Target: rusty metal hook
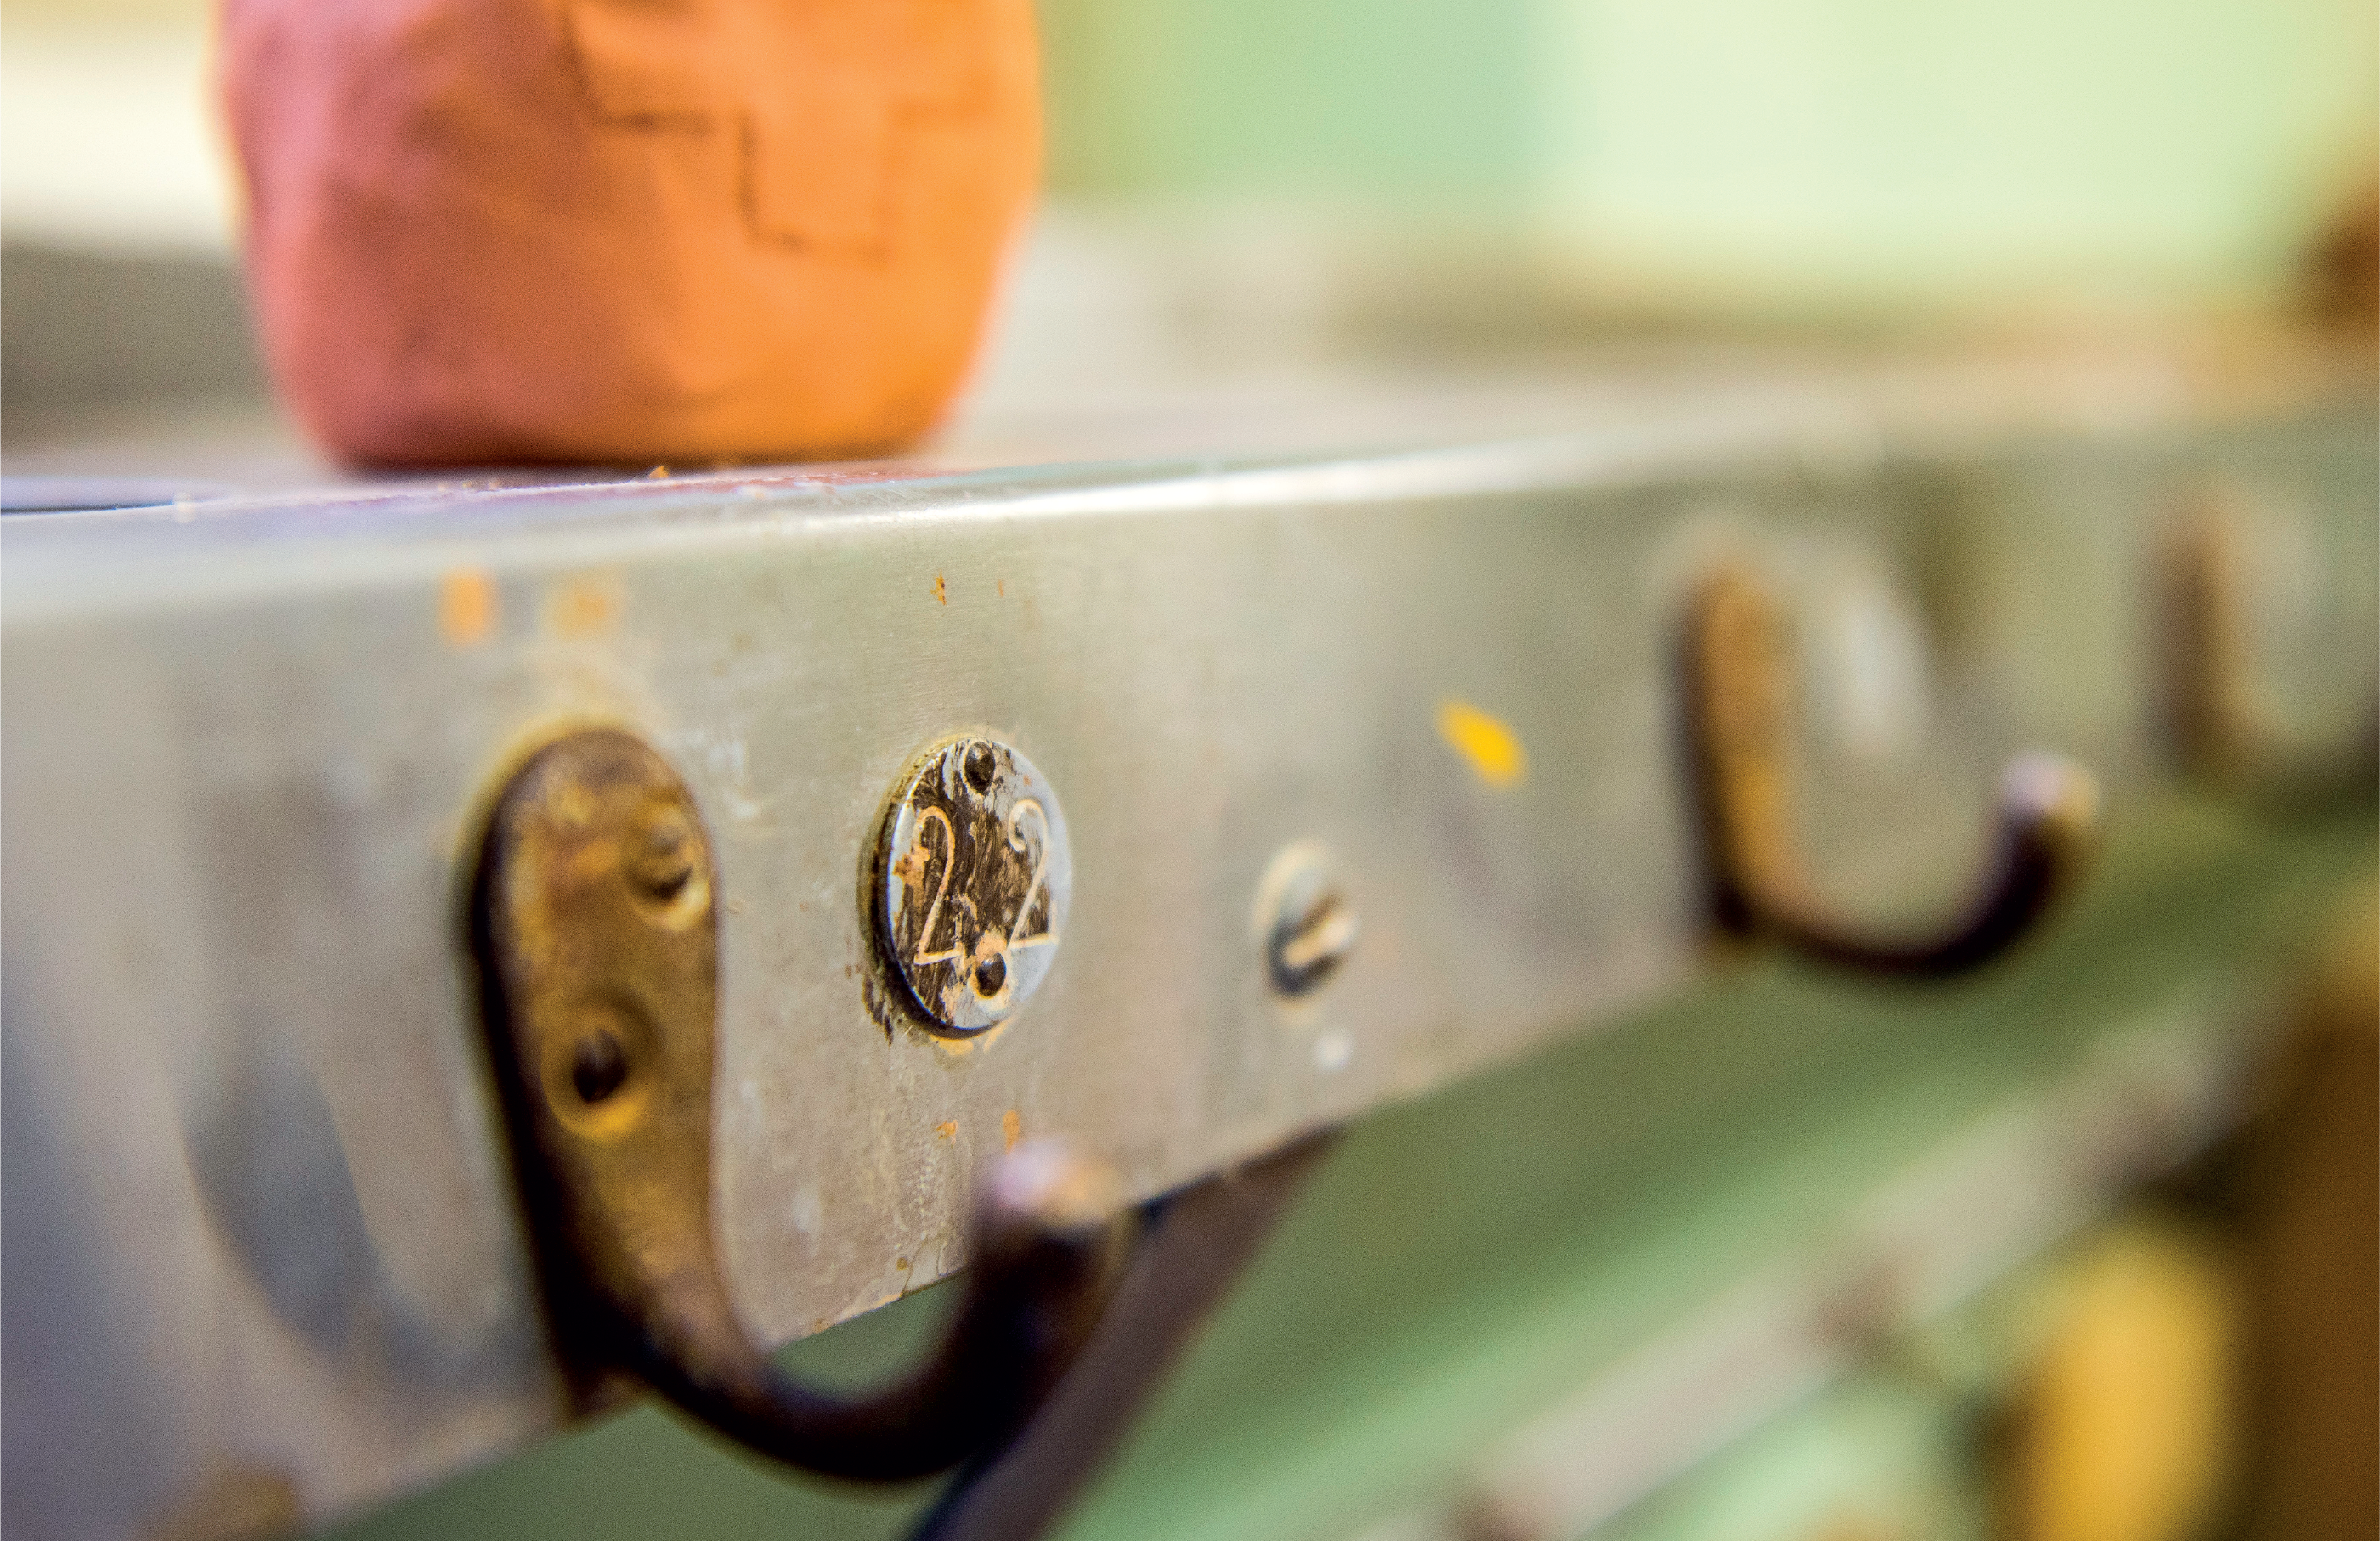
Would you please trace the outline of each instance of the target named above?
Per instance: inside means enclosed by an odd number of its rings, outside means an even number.
[[[685,785],[656,752],[628,733],[601,729],[577,732],[541,749],[511,779],[493,808],[474,888],[470,918],[483,1010],[559,1351],[582,1385],[625,1370],[747,1449],[810,1471],[855,1480],[894,1481],[931,1474],[998,1446],[1030,1417],[1089,1333],[1116,1266],[1125,1222],[1109,1173],[1049,1144],[1019,1147],[994,1169],[981,1209],[967,1297],[937,1351],[907,1378],[873,1394],[849,1399],[806,1388],[776,1369],[737,1321],[711,1233],[711,1133],[718,970],[715,871],[699,816]]]
[[[1925,977],[1953,977],[1987,964],[2026,935],[2082,866],[2093,840],[2098,802],[2095,782],[2085,770],[2058,757],[2032,753],[2012,761],[2001,777],[1997,806],[1994,865],[1979,896],[1960,920],[1940,935],[1902,940],[1864,938],[1828,914],[1805,874],[1795,836],[1789,746],[1794,691],[1787,618],[1765,588],[1745,570],[1728,565],[1706,578],[1693,598],[1685,646],[1688,720],[1714,919],[1722,930],[1738,936],[1772,938],[1822,961],[1875,973]]]

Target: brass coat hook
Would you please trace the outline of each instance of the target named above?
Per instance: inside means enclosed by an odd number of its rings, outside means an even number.
[[[1115,1268],[1123,1229],[1114,1183],[1105,1170],[1048,1144],[1021,1146],[994,1169],[981,1209],[968,1296],[938,1350],[905,1381],[851,1399],[806,1389],[775,1368],[736,1319],[711,1232],[711,1134],[718,967],[715,874],[704,829],[686,788],[657,753],[628,733],[589,729],[548,745],[513,777],[494,807],[472,896],[471,923],[486,1022],[561,1355],[582,1380],[626,1371],[737,1444],[807,1470],[849,1479],[892,1482],[933,1474],[997,1447],[1028,1419],[1089,1333]]]
[[[2098,791],[2089,772],[2059,758],[2034,753],[2012,761],[1999,781],[1993,868],[1966,915],[1940,935],[1905,939],[1866,938],[1829,915],[1806,875],[1794,830],[1796,800],[1788,749],[1796,693],[1787,617],[1761,583],[1740,567],[1728,566],[1706,578],[1693,598],[1685,647],[1688,725],[1714,920],[1723,931],[1748,938],[1769,937],[1828,963],[1881,974],[1941,978],[1988,964],[2028,933],[2084,863],[2096,822]]]

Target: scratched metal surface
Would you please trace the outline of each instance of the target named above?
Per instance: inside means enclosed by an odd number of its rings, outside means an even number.
[[[480,803],[506,764],[562,723],[612,721],[644,732],[685,774],[713,829],[724,902],[719,1227],[739,1304],[759,1330],[784,1340],[868,1308],[957,1267],[968,1173],[1014,1133],[1063,1135],[1116,1163],[1135,1194],[1154,1194],[1313,1126],[1410,1097],[1656,998],[1704,966],[1672,719],[1669,645],[1682,588],[1713,551],[1749,548],[1799,600],[1819,796],[1807,825],[1823,872],[1854,906],[1885,917],[1954,899],[1997,758],[2034,745],[2079,754],[2123,793],[2162,777],[2150,732],[2148,551],[2179,496],[2217,473],[2303,516],[2316,634],[2296,684],[2313,716],[2369,688],[2369,638],[2374,452],[2365,395],[2228,407],[2181,398],[2114,422],[2035,409],[2056,384],[1961,400],[1950,377],[1917,398],[1853,379],[1724,404],[1686,399],[1520,442],[1236,467],[1211,463],[759,474],[518,487],[366,489],[128,514],[15,517],[0,528],[6,1018],[0,1081],[8,1525],[19,1535],[130,1535],[214,1487],[271,1473],[304,1516],[329,1514],[493,1453],[557,1418],[457,946],[457,888]],[[898,772],[921,747],[975,728],[1029,754],[1063,800],[1075,851],[1074,906],[1048,980],[1010,1023],[960,1044],[884,1025],[870,1006],[862,865]],[[1291,1010],[1267,997],[1249,910],[1271,855],[1306,838],[1331,848],[1363,918],[1360,948],[1326,989]],[[1439,733],[1449,701],[1494,714],[1526,746],[1526,774],[1498,785]]]

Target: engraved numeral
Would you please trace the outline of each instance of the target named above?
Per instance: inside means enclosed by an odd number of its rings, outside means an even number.
[[[931,824],[939,822],[945,839],[941,875],[923,921],[911,966],[920,968],[936,962],[961,962],[965,948],[956,945],[941,952],[929,952],[955,865],[955,834],[948,816],[939,807],[924,808],[917,832],[917,849],[925,850],[925,832]],[[954,944],[957,928],[954,919],[953,927]]]
[[[1050,853],[1050,831],[1047,813],[1038,799],[1025,798],[1017,800],[1008,819],[1008,843],[1011,849],[1022,854],[1027,849],[1024,828],[1024,816],[1029,809],[1041,825],[1041,838],[1028,886],[1011,923],[1010,949],[1053,944],[1058,939],[1046,928],[1026,938],[1014,935],[1014,928],[1028,923],[1035,900],[1043,886]]]

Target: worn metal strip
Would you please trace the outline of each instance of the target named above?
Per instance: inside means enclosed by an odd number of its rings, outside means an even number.
[[[958,1266],[970,1173],[1020,1135],[1062,1135],[1113,1164],[1144,1197],[1647,1002],[1708,966],[1673,715],[1677,604],[1717,552],[1770,571],[1806,635],[1811,879],[1854,915],[1922,916],[1966,889],[1998,758],[2037,746],[2092,763],[2118,799],[2168,774],[2155,735],[2149,549],[2178,495],[2221,476],[2294,516],[2323,581],[2308,635],[2369,637],[2374,454],[2362,395],[2228,413],[2177,402],[2114,427],[1994,409],[1945,439],[1938,390],[1921,411],[1816,387],[1740,413],[1726,399],[1515,444],[1271,467],[760,474],[570,487],[410,489],[121,515],[12,518],[5,546],[5,1067],[0,1075],[7,1397],[8,1521],[23,1534],[132,1535],[210,1484],[265,1472],[317,1517],[456,1468],[550,1425],[565,1404],[543,1348],[460,942],[461,888],[490,794],[519,758],[565,724],[633,726],[684,776],[717,840],[722,931],[716,1216],[738,1309],[762,1332],[795,1337],[919,1286]],[[884,1011],[860,891],[888,795],[917,751],[960,731],[990,732],[1030,757],[1063,801],[1074,851],[1073,916],[1040,990],[1011,1021],[967,1041],[918,1033]],[[1328,850],[1361,930],[1327,988],[1287,1003],[1269,985],[1257,893],[1275,856],[1301,841]],[[2311,722],[2371,688],[2362,642],[2275,653]]]

